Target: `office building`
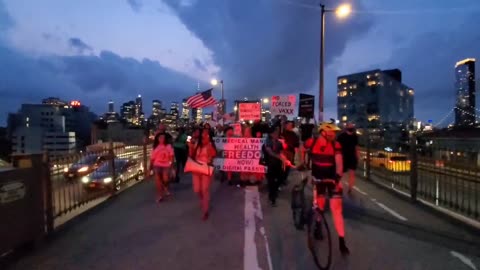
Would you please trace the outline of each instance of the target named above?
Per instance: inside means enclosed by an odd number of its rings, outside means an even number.
[[[38,153],[44,150],[51,151],[50,155],[57,155],[70,153],[75,150],[82,149],[90,143],[91,125],[96,117],[87,107],[83,106],[77,101],[73,101],[69,103],[50,98],[42,101],[42,104],[22,104],[21,109],[15,114],[9,115],[9,130],[11,131],[12,147],[12,154],[19,154]]]
[[[201,108],[192,108],[191,111],[192,115],[192,119],[196,122],[198,123],[202,121],[203,115],[203,109]]]
[[[135,113],[135,102],[133,101],[128,101],[130,102],[123,103],[122,107],[121,105],[120,115],[121,119],[125,122],[132,124],[134,123]]]
[[[141,95],[138,95],[135,101],[135,112],[134,119],[133,123],[136,125],[142,125],[141,119],[140,118],[143,112],[143,104]]]
[[[182,104],[182,110],[181,117],[183,121],[188,122],[188,121],[190,118],[190,111],[191,111],[186,101],[187,101],[187,99],[183,99]]]
[[[475,59],[471,58],[462,60],[456,63],[455,68],[456,84],[455,82],[456,93],[455,116],[455,126],[473,127],[476,123],[476,111],[475,70]]]
[[[401,133],[408,129],[414,118],[414,90],[402,83],[402,76],[401,71],[397,69],[391,70],[383,70],[378,69],[370,71],[347,75],[338,77],[338,117],[342,125],[350,122],[355,123],[358,129],[369,129],[371,135],[375,135],[390,140],[398,140],[402,137]]]
[[[160,114],[160,110],[162,109],[162,101],[157,100],[153,100],[152,103],[152,115],[157,116],[161,115]]]
[[[114,105],[114,103],[111,99],[108,104],[108,112],[111,113],[115,112]]]

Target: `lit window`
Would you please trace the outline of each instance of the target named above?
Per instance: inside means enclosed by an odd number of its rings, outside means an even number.
[[[375,73],[375,75],[377,78],[380,74],[379,73]]]
[[[26,122],[29,122],[29,117],[26,117]]]
[[[343,97],[347,96],[347,91],[340,91],[338,94],[339,97]]]
[[[347,104],[343,104],[342,103],[341,108],[346,109],[347,108]]]
[[[414,90],[413,89],[409,89],[408,92],[410,95],[414,95]]]
[[[400,90],[399,93],[399,94],[402,98],[404,95],[404,91]]]
[[[370,79],[371,76],[369,75],[365,76],[368,78],[366,79]]]
[[[348,81],[347,79],[344,79],[343,78],[342,83],[346,84]]]
[[[367,85],[370,86],[376,85],[378,83],[376,81],[372,80],[373,81],[368,81]]]
[[[378,115],[369,115],[368,117],[368,121],[379,120],[380,116]]]
[[[342,121],[345,122],[347,121],[347,116],[345,115],[343,116],[342,117]]]

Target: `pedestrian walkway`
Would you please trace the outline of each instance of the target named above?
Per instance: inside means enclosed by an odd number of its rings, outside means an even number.
[[[53,240],[13,263],[9,268],[22,270],[73,269],[178,269],[221,270],[228,269],[249,270],[265,269],[306,270],[315,269],[307,249],[305,232],[295,230],[292,224],[288,188],[280,193],[277,207],[273,208],[269,205],[266,194],[253,187],[243,189],[215,182],[212,187],[212,207],[210,219],[202,222],[198,199],[192,191],[190,177],[186,177],[173,187],[174,196],[161,204],[156,204],[154,185],[152,181],[141,183],[125,191],[99,209],[81,217],[57,234]],[[351,198],[345,199],[346,235],[352,254],[348,257],[342,257],[338,251],[338,242],[333,240],[334,253],[333,269],[475,269],[480,266],[480,257],[463,237],[474,237],[468,232],[457,234],[455,226],[372,185],[359,180],[357,189]],[[295,172],[291,177],[290,186],[300,179]],[[329,220],[332,229],[334,224]]]

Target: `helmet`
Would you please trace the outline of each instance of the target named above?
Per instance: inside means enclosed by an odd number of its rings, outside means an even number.
[[[323,130],[328,131],[338,131],[342,130],[335,124],[330,122],[322,122],[324,123],[320,123],[319,128],[318,130],[321,131]]]

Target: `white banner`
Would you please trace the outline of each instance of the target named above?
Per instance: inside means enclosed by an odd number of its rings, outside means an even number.
[[[294,95],[289,95],[287,96],[273,96],[272,98],[271,109],[271,113],[272,117],[274,117],[278,115],[284,115],[288,117],[294,117],[295,115],[296,101],[296,96]]]
[[[266,173],[266,167],[259,164],[262,154],[262,146],[265,141],[263,138],[225,138],[215,137],[214,139],[218,154],[214,161],[215,169],[223,171],[241,172],[262,173]]]
[[[239,117],[240,121],[259,120],[261,119],[261,104],[259,103],[248,103],[242,102],[244,103],[239,103],[238,107],[239,113]]]

